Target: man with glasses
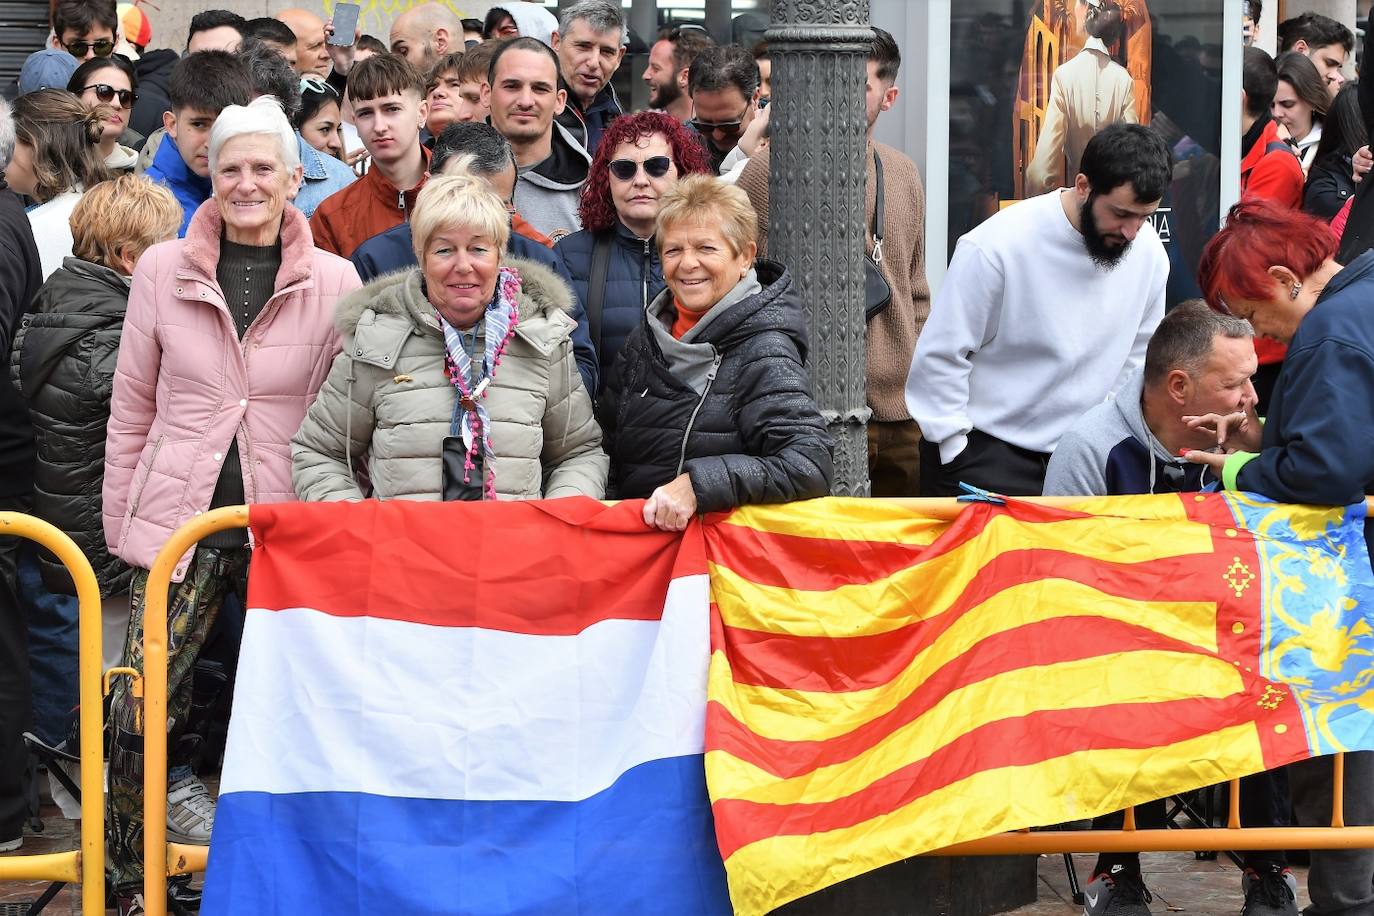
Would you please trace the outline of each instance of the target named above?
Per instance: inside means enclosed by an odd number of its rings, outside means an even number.
[[[705,139],[713,170],[718,173],[727,155],[732,151],[758,111],[760,72],[751,52],[741,45],[712,46],[701,52],[692,63],[689,70],[689,90],[694,113],[689,124]]]
[[[468,172],[487,183],[506,205],[511,217],[511,233],[506,253],[556,269],[556,257],[541,236],[515,211],[514,198],[519,179],[513,151],[509,143],[489,124],[474,121],[454,123],[443,130],[436,140],[427,175],[453,175]],[[410,224],[406,222],[378,234],[358,246],[351,259],[365,284],[381,275],[417,266]],[[575,355],[589,393],[594,390],[596,358],[591,343],[585,315],[579,303],[571,316],[579,323],[572,336]]]
[[[554,51],[539,39],[523,36],[503,43],[493,56],[482,98],[489,104],[492,125],[511,143],[521,178],[514,195],[517,208],[536,230],[555,241],[581,228],[578,213],[580,192],[590,168],[590,156],[568,130],[554,120],[566,105],[566,91],[560,88],[558,59]]]
[[[112,53],[119,38],[117,8],[115,0],[61,0],[53,7],[51,48],[65,50],[80,62],[96,57],[107,57]]]
[[[889,304],[866,323],[866,400],[873,414],[868,424],[868,461],[872,495],[882,497],[920,496],[920,431],[906,404],[905,386],[912,353],[931,309],[924,259],[924,189],[915,163],[898,149],[872,139],[878,118],[895,104],[899,94],[896,82],[901,62],[900,49],[889,32],[875,27],[866,67],[865,110],[867,128],[865,212],[865,252],[871,255],[877,247],[871,230],[877,217],[879,186],[882,194],[882,243],[877,265],[891,292]],[[741,172],[737,183],[749,196],[760,219],[759,254],[766,254],[768,237],[770,153],[766,150],[756,151]],[[878,179],[878,162],[882,168],[881,186]]]

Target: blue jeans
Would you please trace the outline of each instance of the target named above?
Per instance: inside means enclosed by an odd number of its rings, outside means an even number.
[[[47,744],[58,744],[71,733],[79,701],[79,618],[77,597],[50,592],[43,584],[37,560],[37,546],[27,540],[19,547],[18,582],[19,596],[27,617],[30,678],[32,693],[32,727],[35,734]]]

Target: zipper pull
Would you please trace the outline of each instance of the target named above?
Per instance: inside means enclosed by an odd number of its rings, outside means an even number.
[[[398,209],[402,210],[402,211],[406,210],[406,205],[403,191],[398,191]]]

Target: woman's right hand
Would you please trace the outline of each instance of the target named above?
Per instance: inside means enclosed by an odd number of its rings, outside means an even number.
[[[1228,451],[1258,452],[1261,446],[1263,423],[1257,415],[1254,404],[1250,404],[1242,411],[1224,415],[1212,413],[1200,416],[1183,416],[1182,420],[1192,429],[1204,431],[1216,437],[1216,445]]]

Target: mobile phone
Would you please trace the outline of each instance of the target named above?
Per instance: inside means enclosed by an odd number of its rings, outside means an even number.
[[[359,4],[350,2],[336,2],[333,7],[332,23],[333,31],[326,42],[331,45],[342,46],[350,46],[354,44],[360,10]]]

